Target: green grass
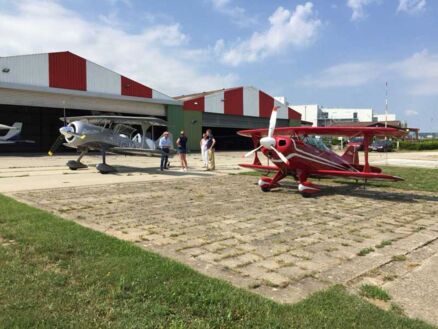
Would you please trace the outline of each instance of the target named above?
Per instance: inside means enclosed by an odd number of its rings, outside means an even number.
[[[412,168],[408,167],[380,166],[384,173],[396,176],[402,177],[404,181],[393,182],[389,181],[373,181],[371,180],[367,182],[367,186],[380,187],[389,187],[397,189],[412,190],[421,190],[425,191],[438,192],[438,169]],[[363,185],[362,180],[357,183],[350,179],[338,178],[340,179],[326,180],[330,185],[330,181],[343,184],[354,184]],[[260,176],[264,174],[254,171],[242,172],[242,175]]]
[[[398,189],[411,190],[420,190],[425,191],[438,192],[438,169],[414,168],[406,167],[380,166],[384,173],[396,176],[402,177],[404,181],[393,182],[383,181],[369,181],[367,185],[378,187],[390,187]],[[344,180],[335,180],[338,181],[346,181]]]
[[[375,299],[386,301],[390,300],[391,298],[388,293],[379,287],[374,285],[369,284],[365,284],[360,287],[360,294],[365,297]]]
[[[372,252],[374,252],[374,249],[371,247],[366,247],[368,248],[364,248],[360,250],[357,254],[359,256],[364,256]]]
[[[374,247],[378,248],[384,248],[384,247],[392,244],[392,241],[390,240],[385,240],[381,241],[382,242]]]
[[[394,261],[404,261],[408,258],[404,255],[396,255],[392,257],[391,260]]]
[[[358,297],[350,294],[340,285],[318,293],[295,305],[280,305],[269,300],[234,287],[225,282],[206,277],[181,264],[141,249],[132,244],[85,228],[45,212],[19,203],[9,198],[0,195],[0,328],[7,328],[327,328],[433,328],[423,322],[406,318],[394,312],[383,311]]]

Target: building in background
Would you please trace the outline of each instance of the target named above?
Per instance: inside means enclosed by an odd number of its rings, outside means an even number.
[[[396,116],[397,115],[388,113],[389,114],[375,114],[373,115],[373,119],[372,121],[378,122],[393,121],[397,121]]]
[[[22,151],[39,152],[46,152],[59,134],[58,130],[63,123],[59,120],[66,108],[66,116],[109,114],[144,116],[152,116],[164,119],[168,122],[168,129],[176,136],[184,129],[189,139],[189,149],[199,151],[199,142],[202,132],[207,128],[212,128],[218,142],[217,149],[239,149],[252,147],[252,140],[235,135],[237,130],[250,128],[267,127],[273,106],[279,106],[279,125],[301,125],[301,115],[288,107],[286,101],[281,102],[270,95],[254,87],[239,87],[205,92],[173,98],[163,93],[67,51],[51,53],[4,57],[0,57],[0,123],[11,124],[16,121],[23,122],[22,138],[36,141],[36,143],[1,147],[0,152]],[[157,128],[153,137],[157,138],[160,132]]]
[[[292,105],[293,109],[302,115],[302,120],[312,122],[312,126],[317,127],[329,126],[344,122],[350,123],[361,122],[383,122],[396,121],[396,114],[374,114],[373,109],[371,108],[327,108],[317,104],[310,104],[308,105]]]

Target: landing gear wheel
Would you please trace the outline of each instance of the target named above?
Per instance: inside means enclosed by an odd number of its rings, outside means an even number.
[[[266,186],[267,187],[263,187],[262,185],[261,190],[264,192],[270,192],[271,188]]]
[[[67,162],[67,166],[68,166],[70,170],[84,169],[88,167],[88,166],[80,162],[80,161],[71,160]]]
[[[104,174],[113,173],[117,171],[114,167],[110,166],[105,163],[101,163],[97,165],[96,168],[101,174]]]

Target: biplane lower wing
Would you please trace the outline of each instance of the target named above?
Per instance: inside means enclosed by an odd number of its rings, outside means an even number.
[[[327,170],[316,170],[318,171],[314,171],[310,172],[310,175],[323,176],[341,177],[345,177],[365,179],[376,179],[385,180],[400,181],[404,180],[401,177],[384,174],[375,172],[353,172],[347,171]]]
[[[250,169],[261,171],[278,171],[278,168],[275,166],[271,166],[252,164],[239,164],[240,167]]]

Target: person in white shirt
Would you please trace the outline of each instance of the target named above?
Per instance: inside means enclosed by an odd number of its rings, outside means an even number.
[[[170,138],[169,137],[169,132],[165,131],[159,141],[159,147],[162,152],[161,157],[160,168],[161,172],[163,169],[167,169],[168,155],[172,146],[172,142]]]
[[[208,139],[206,134],[205,133],[202,135],[202,139],[200,140],[201,156],[203,164],[203,168],[204,166],[206,168],[208,164],[208,154],[207,145]]]

